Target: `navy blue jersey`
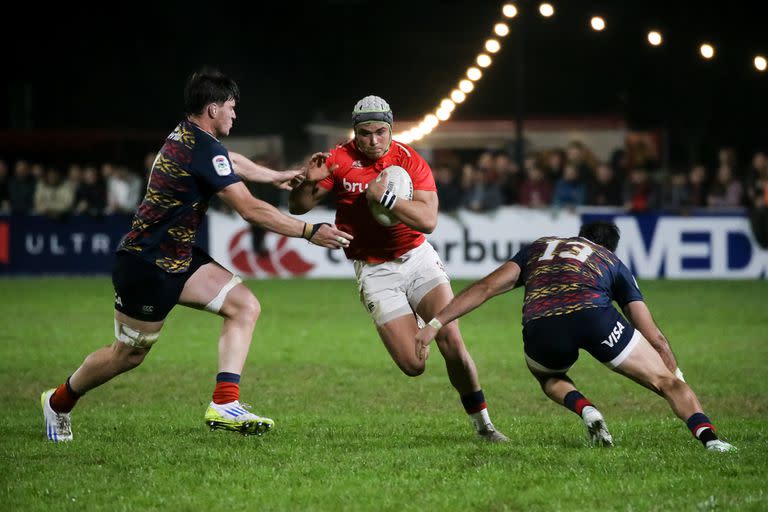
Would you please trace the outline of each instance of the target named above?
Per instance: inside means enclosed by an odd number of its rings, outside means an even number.
[[[169,273],[179,273],[188,271],[192,257],[192,248],[212,196],[227,186],[242,180],[233,172],[227,151],[217,139],[188,120],[183,120],[167,138],[152,167],[145,196],[133,219],[131,229],[122,240],[117,249],[131,252],[154,264]]]
[[[643,299],[632,274],[613,252],[582,237],[565,238],[546,237],[537,240],[517,253],[511,260],[520,265],[521,273],[515,286],[525,286],[523,310],[523,323],[539,318],[565,314],[589,308],[610,306],[614,299],[622,308],[626,303]]]

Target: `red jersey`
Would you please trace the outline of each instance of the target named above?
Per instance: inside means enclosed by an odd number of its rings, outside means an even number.
[[[348,247],[344,249],[347,259],[364,260],[370,263],[379,263],[392,260],[420,245],[426,240],[423,234],[401,223],[389,227],[379,224],[373,217],[364,194],[368,183],[372,181],[387,167],[394,165],[404,168],[410,176],[415,190],[437,191],[431,169],[425,160],[407,145],[393,141],[387,153],[376,161],[371,161],[357,149],[354,141],[350,141],[333,149],[327,161],[327,166],[339,165],[330,175],[317,184],[327,190],[334,190],[337,200],[336,226],[341,230],[352,234],[354,238]]]

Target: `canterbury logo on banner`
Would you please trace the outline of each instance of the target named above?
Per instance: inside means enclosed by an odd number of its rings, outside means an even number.
[[[9,224],[5,222],[0,222],[0,263],[5,264],[10,264],[9,252],[10,253],[9,247],[10,248]]]

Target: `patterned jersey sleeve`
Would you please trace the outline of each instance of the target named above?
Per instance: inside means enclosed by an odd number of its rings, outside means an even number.
[[[220,144],[212,144],[195,152],[193,159],[192,168],[193,172],[205,182],[210,188],[213,193],[217,193],[224,188],[234,183],[242,181],[234,172],[227,150]]]
[[[414,190],[433,191],[437,191],[432,171],[428,164],[421,156],[414,152],[413,152],[408,160],[406,169],[410,175],[414,186]]]
[[[623,308],[627,303],[635,301],[643,301],[643,296],[634,277],[628,268],[619,260],[612,286],[612,290],[613,299]]]

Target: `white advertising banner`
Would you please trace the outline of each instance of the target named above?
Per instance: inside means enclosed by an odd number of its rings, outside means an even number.
[[[599,219],[612,219],[621,230],[622,236],[616,253],[638,277],[647,279],[662,277],[676,279],[710,278],[727,279],[758,279],[768,277],[768,251],[759,247],[752,236],[748,220],[742,215],[717,215],[683,216],[651,214],[635,216],[619,211],[608,212],[589,209],[573,212],[506,207],[489,214],[477,214],[463,211],[453,215],[440,214],[436,231],[428,236],[443,260],[450,277],[474,279],[482,277],[513,256],[522,246],[542,236],[576,236],[582,222]],[[262,253],[257,253],[251,228],[239,217],[210,212],[208,217],[209,227],[209,251],[214,258],[234,272],[246,277],[329,277],[352,278],[355,273],[341,250],[333,251],[310,244],[306,240],[265,233]],[[334,211],[319,209],[300,217],[310,223],[333,222]]]
[[[540,211],[521,208],[505,208],[491,214],[476,214],[463,211],[454,216],[440,214],[437,229],[428,238],[440,255],[450,276],[454,278],[475,278],[483,276],[514,255],[524,245],[543,235],[572,236],[578,232],[580,216],[573,213],[554,214],[550,211]],[[277,277],[354,277],[353,267],[341,250],[333,251],[310,244],[306,240],[269,233],[264,234],[262,252],[258,254],[254,242],[258,237],[247,223],[238,216],[209,211],[208,217],[209,241],[209,252],[218,262],[239,275],[252,278]],[[299,218],[311,223],[334,221],[334,212],[326,209],[316,209]]]
[[[676,279],[714,278],[721,279],[759,279],[768,277],[768,251],[759,247],[755,241],[746,216],[738,214],[725,215],[709,214],[687,216],[665,215],[653,213],[635,216],[619,211],[585,209],[575,212],[506,207],[489,214],[478,214],[462,211],[454,215],[440,214],[437,229],[428,238],[440,255],[451,277],[473,279],[482,277],[513,256],[522,246],[542,236],[576,236],[582,222],[600,219],[612,219],[620,229],[622,236],[616,253],[639,278],[649,279],[662,277]],[[267,233],[264,237],[263,251],[257,255],[252,230],[240,217],[211,212],[209,216],[209,251],[214,258],[234,272],[247,277],[353,277],[352,266],[341,251],[332,251],[312,245],[304,240]],[[310,223],[333,221],[334,211],[318,209],[300,217]]]

